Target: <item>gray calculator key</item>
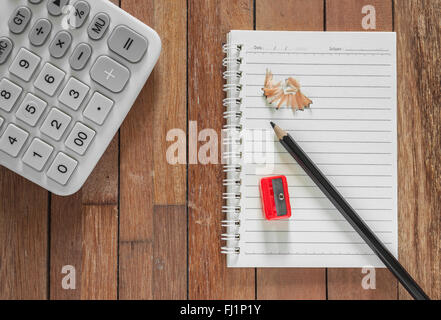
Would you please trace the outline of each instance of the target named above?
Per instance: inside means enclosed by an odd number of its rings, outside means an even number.
[[[84,23],[87,19],[90,13],[90,7],[88,3],[84,1],[77,1],[74,5],[74,6],[69,15],[69,17],[68,22],[71,27],[76,28],[80,28]]]
[[[52,29],[52,25],[50,21],[46,19],[40,19],[34,24],[33,28],[29,34],[29,38],[32,45],[36,46],[40,46],[44,44],[46,41]]]
[[[47,173],[47,176],[58,183],[65,186],[74,172],[78,164],[78,162],[60,151],[56,157],[49,169]]]
[[[5,78],[3,78],[0,82],[0,109],[1,109],[7,112],[11,111],[15,104],[19,98],[23,90],[22,88]]]
[[[80,43],[74,50],[74,51],[69,60],[71,68],[78,71],[84,69],[84,68],[88,62],[92,54],[92,50],[91,46],[85,43]]]
[[[4,63],[7,60],[11,53],[13,49],[13,43],[9,38],[5,37],[0,37],[0,65]]]
[[[49,14],[53,15],[54,16],[58,16],[62,14],[62,11],[63,7],[69,4],[69,0],[48,0],[47,7]]]
[[[110,49],[119,55],[131,62],[136,63],[140,61],[145,54],[148,48],[148,40],[141,35],[124,25],[118,25],[113,31],[111,35],[108,40],[108,45]]]
[[[24,48],[21,48],[9,68],[10,73],[27,82],[29,82],[40,63],[41,58],[32,52]]]
[[[96,61],[92,68],[90,72],[91,78],[96,82],[114,93],[118,93],[122,91],[127,83],[130,77],[130,71],[124,66],[107,56],[100,56]]]
[[[30,9],[26,7],[22,6],[16,9],[10,18],[9,23],[8,23],[10,31],[15,34],[19,34],[23,32],[29,23],[32,17],[32,13]]]
[[[56,34],[56,35],[51,44],[50,43],[49,51],[52,57],[57,58],[62,58],[70,47],[72,43],[72,37],[70,33],[66,31],[61,31]]]
[[[96,15],[95,16],[90,24],[88,28],[88,33],[89,37],[93,40],[99,40],[103,37],[107,30],[110,24],[110,17],[105,13],[101,12]]]

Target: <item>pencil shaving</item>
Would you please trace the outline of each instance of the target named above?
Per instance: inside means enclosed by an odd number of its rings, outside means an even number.
[[[276,105],[276,109],[280,109],[284,105],[291,107],[294,111],[299,110],[304,110],[305,108],[309,108],[312,103],[312,101],[304,95],[301,91],[301,87],[299,82],[295,79],[291,77],[287,79],[284,83],[280,82],[275,82],[274,77],[271,71],[267,70],[266,75],[263,91],[268,103],[272,105]]]

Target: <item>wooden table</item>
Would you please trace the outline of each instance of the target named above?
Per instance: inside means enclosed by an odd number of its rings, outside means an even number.
[[[220,254],[222,171],[220,165],[168,165],[165,159],[167,147],[172,143],[165,140],[168,130],[175,128],[186,130],[188,121],[197,121],[198,129],[213,128],[219,132],[222,125],[222,44],[229,29],[320,30],[361,30],[362,6],[375,5],[377,16],[377,31],[396,31],[398,35],[399,118],[399,196],[400,260],[418,280],[432,298],[441,298],[441,153],[440,24],[441,0],[228,0],[113,0],[121,7],[157,30],[163,41],[163,52],[158,65],[120,131],[84,188],[74,196],[64,198],[55,196],[4,169],[0,169],[0,298],[7,299],[335,299],[405,299],[409,297],[387,270],[377,270],[376,290],[363,290],[361,286],[361,269],[226,269],[224,256]],[[76,290],[62,289],[62,268],[68,264],[76,268]]]

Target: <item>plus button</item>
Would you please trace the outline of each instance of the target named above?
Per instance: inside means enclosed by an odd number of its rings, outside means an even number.
[[[104,72],[106,75],[106,80],[109,80],[111,78],[113,79],[117,77],[113,74],[114,70],[114,69],[109,70],[111,71],[105,70]]]

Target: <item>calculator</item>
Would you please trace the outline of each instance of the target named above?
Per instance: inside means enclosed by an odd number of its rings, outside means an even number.
[[[66,196],[75,193],[82,187],[117,132],[151,73],[160,55],[161,40],[155,31],[107,0],[1,0],[2,8],[0,12],[0,164],[57,195]]]

